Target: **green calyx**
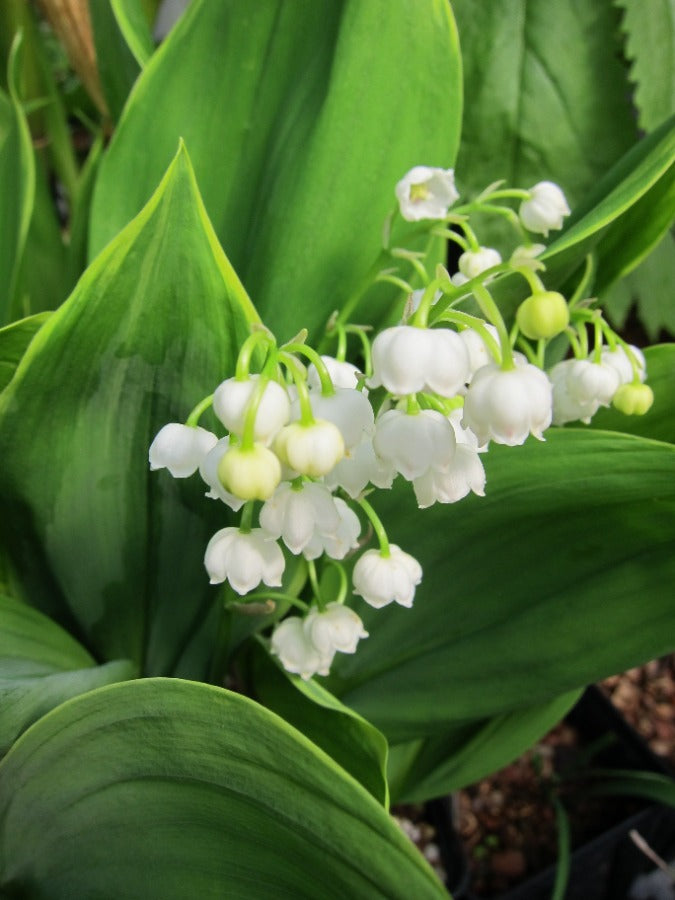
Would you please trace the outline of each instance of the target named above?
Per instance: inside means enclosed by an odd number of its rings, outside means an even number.
[[[519,329],[526,337],[534,340],[549,339],[563,332],[569,323],[569,311],[567,303],[563,295],[553,291],[543,291],[534,293],[523,302],[518,309],[516,316],[516,321]]]

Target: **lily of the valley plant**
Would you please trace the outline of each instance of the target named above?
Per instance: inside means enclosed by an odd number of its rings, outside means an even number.
[[[452,791],[504,765],[565,715],[587,683],[673,650],[673,345],[646,346],[644,336],[671,327],[672,299],[658,305],[644,286],[668,280],[675,134],[666,97],[654,88],[659,53],[644,40],[636,2],[548,6],[545,34],[533,10],[524,10],[525,46],[517,50],[507,3],[358,0],[192,1],[174,25],[154,1],[70,6],[44,1],[40,9],[10,1],[0,16],[6,79],[0,98],[0,502],[0,895],[11,897],[444,897],[447,890],[387,812],[391,801],[420,801]],[[525,80],[515,119],[496,87],[511,82],[512,62]],[[583,56],[563,61],[546,36],[565,32]],[[486,55],[485,33],[515,56]],[[550,83],[532,58],[561,68]]]

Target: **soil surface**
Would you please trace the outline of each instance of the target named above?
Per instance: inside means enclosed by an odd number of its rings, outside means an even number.
[[[588,797],[583,774],[585,765],[593,763],[583,739],[574,727],[563,721],[521,758],[499,772],[458,793],[459,829],[469,861],[472,894],[478,897],[496,897],[555,862],[558,854],[558,836],[554,796],[561,803],[569,819],[572,849],[579,846],[631,815],[644,805],[638,801],[617,797]],[[607,679],[599,685],[654,753],[675,769],[675,655]]]

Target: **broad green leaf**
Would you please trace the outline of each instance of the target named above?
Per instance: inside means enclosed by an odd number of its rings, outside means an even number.
[[[623,9],[622,29],[626,36],[626,55],[632,64],[630,76],[635,86],[634,100],[638,111],[638,120],[641,128],[651,130],[675,112],[675,0],[652,0],[646,5],[643,0],[617,0],[617,5]]]
[[[654,392],[654,404],[645,416],[626,416],[614,409],[600,409],[593,418],[591,424],[593,428],[629,433],[656,440],[665,441],[675,444],[675,344],[666,344],[648,348],[644,351],[647,364],[647,381]]]
[[[0,205],[0,327],[15,318],[14,312],[20,265],[32,214],[35,190],[35,164],[30,133],[17,91],[17,75],[21,36],[17,36],[12,46],[8,69],[9,96],[0,89]]]
[[[388,807],[388,790],[386,776],[387,744],[382,734],[368,722],[341,703],[315,680],[306,681],[283,671],[262,647],[257,647],[253,658],[256,699],[310,739],[363,785],[383,806]]]
[[[128,660],[118,660],[98,667],[91,655],[66,632],[44,615],[24,604],[0,594],[0,753],[6,752],[19,735],[32,723],[65,700],[101,686],[135,677],[134,667]]]
[[[142,0],[111,0],[110,5],[118,26],[129,48],[141,69],[147,64],[155,48],[146,13]]]
[[[445,733],[417,741],[408,751],[405,765],[395,775],[396,790],[391,785],[394,802],[422,802],[428,799],[444,795],[470,784],[504,767],[530,747],[560,721],[579,699],[581,692],[577,690],[546,702],[452,728]],[[406,746],[392,749],[392,756],[396,760],[396,752],[406,753]]]
[[[553,428],[544,443],[530,441],[520,448],[491,447],[484,459],[487,475],[487,497],[469,497],[456,506],[417,510],[408,484],[382,495],[377,506],[395,542],[420,560],[425,574],[412,609],[358,607],[370,636],[353,657],[341,656],[334,664],[337,674],[328,685],[346,703],[378,727],[392,743],[443,732],[452,723],[509,712],[525,705],[544,703],[561,694],[673,650],[675,618],[671,589],[675,576],[672,548],[675,531],[675,446],[621,434]]]
[[[511,185],[526,188],[543,179],[559,183],[573,203],[580,202],[598,179],[627,151],[636,137],[625,71],[620,61],[617,33],[618,14],[610,0],[582,4],[568,0],[453,0],[462,50],[466,101],[457,173],[459,183],[475,193],[497,179],[506,178]],[[561,45],[575,48],[573,53],[561,52]]]
[[[268,326],[286,338],[305,326],[315,331],[361,284],[379,253],[383,221],[394,205],[394,184],[415,164],[451,166],[457,149],[461,112],[461,73],[455,29],[448,4],[437,0],[403,0],[393,5],[385,0],[260,0],[252,5],[230,0],[218,3],[194,0],[145,68],[134,89],[101,166],[92,211],[90,250],[95,253],[141,208],[168,163],[180,135],[187,141],[208,212],[222,244]],[[369,304],[367,317],[372,320],[385,312],[392,291]]]
[[[542,256],[549,272],[546,280],[558,285],[583,262],[585,256],[597,247],[602,251],[601,239],[612,234],[609,225],[620,229],[623,218],[638,208],[640,222],[649,217],[649,204],[639,204],[648,195],[655,206],[655,215],[660,217],[663,212],[661,190],[670,191],[672,186],[672,174],[675,163],[675,118],[671,118],[657,130],[640,141],[615,165],[580,204],[575,207],[562,232]],[[627,270],[631,257],[621,251],[622,266]],[[644,254],[644,248],[638,240],[638,262]]]
[[[97,66],[104,95],[113,120],[118,121],[125,103],[141,68],[133,50],[128,43],[128,35],[133,32],[133,25],[123,32],[118,18],[111,2],[90,4],[90,14],[96,53]]]
[[[176,481],[165,471],[149,473],[148,448],[158,429],[169,421],[184,421],[191,408],[233,371],[235,355],[257,315],[218,244],[205,213],[185,149],[181,148],[147,207],[88,268],[71,296],[40,330],[0,400],[0,502],[3,506],[1,534],[33,604],[70,628],[74,621],[87,645],[101,659],[130,658],[146,673],[169,673],[193,631],[197,630],[217,597],[203,569],[203,552],[210,535],[228,521],[224,506],[204,498],[199,479]],[[208,666],[208,643],[201,664]]]
[[[4,389],[10,381],[18,365],[28,346],[37,332],[52,313],[43,312],[18,321],[0,329],[0,392]]]
[[[201,684],[161,678],[103,688],[63,705],[37,723],[19,740],[0,766],[0,889],[34,897],[66,898],[103,896],[136,900],[192,900],[196,898],[248,897],[341,900],[346,897],[411,900],[448,897],[426,863],[374,798],[332,760],[281,719],[246,698]]]

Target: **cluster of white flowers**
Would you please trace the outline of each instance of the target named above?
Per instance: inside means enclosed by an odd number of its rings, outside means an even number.
[[[362,328],[365,372],[345,360],[346,339],[337,358],[320,354],[301,339],[279,346],[267,330],[255,330],[242,347],[234,377],[227,378],[188,417],[187,424],[169,423],[160,430],[150,448],[149,465],[183,479],[199,471],[211,498],[242,514],[239,526],[222,527],[210,540],[203,559],[212,585],[226,582],[243,598],[263,585],[262,596],[278,601],[282,613],[291,602],[305,611],[276,623],[271,636],[271,650],[287,670],[304,678],[327,674],[336,653],[354,653],[360,640],[368,636],[358,615],[345,604],[348,581],[344,561],[361,550],[363,520],[370,521],[380,547],[360,553],[352,571],[352,591],[375,609],[394,603],[410,608],[423,575],[420,563],[390,540],[366,495],[376,488],[389,489],[398,476],[411,483],[419,508],[454,503],[471,494],[484,496],[486,477],[481,457],[491,442],[517,447],[531,435],[541,441],[548,426],[580,419],[586,423],[600,406],[613,403],[625,412],[645,412],[651,402],[641,351],[618,342],[605,324],[585,307],[578,315],[562,295],[546,289],[536,275],[542,244],[520,247],[506,264],[497,250],[481,246],[462,214],[455,219],[465,236],[457,239],[463,249],[455,276],[443,271],[409,296],[403,323],[383,329],[371,342]],[[443,220],[458,197],[452,170],[417,166],[395,186],[401,214],[406,221]],[[526,192],[504,190],[485,195],[487,199],[521,198],[520,221],[529,231],[545,234],[561,225],[569,210],[561,189],[544,181]],[[486,285],[503,271],[519,271],[530,283],[531,293],[521,305],[510,335]],[[557,363],[547,375],[543,368],[543,344],[574,326],[576,358]],[[282,592],[288,553],[304,558],[309,602]],[[338,599],[324,598],[315,566],[323,558],[341,571]],[[485,318],[455,311],[446,298],[461,298],[467,283]],[[228,433],[222,438],[196,424],[209,405]],[[583,359],[580,331],[589,322],[596,330],[596,350]],[[249,372],[253,349],[264,351],[261,372]],[[603,349],[598,341],[598,329],[605,328],[610,343]],[[416,255],[401,251],[397,259],[411,259]]]

